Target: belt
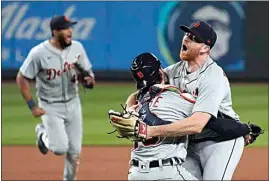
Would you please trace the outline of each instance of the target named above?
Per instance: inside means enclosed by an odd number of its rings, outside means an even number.
[[[71,98],[67,100],[51,101],[41,98],[38,98],[41,100],[48,103],[64,103],[68,102],[72,100],[72,98]]]
[[[176,162],[176,164],[180,164],[181,162],[179,158],[175,157],[171,158],[165,159],[160,161],[162,161],[162,165],[167,165],[169,163],[171,165],[173,165],[173,158]],[[149,168],[160,167],[159,160],[155,160],[150,162],[149,163]],[[131,160],[131,165],[135,166],[136,167],[140,166],[139,165],[139,161],[137,160],[133,160],[135,159]]]

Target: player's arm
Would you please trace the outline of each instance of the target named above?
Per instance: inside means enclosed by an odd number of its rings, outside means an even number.
[[[152,126],[154,127],[149,126],[148,129],[147,136],[150,137],[158,136],[173,137],[188,135],[200,133],[213,115],[217,119],[217,115],[220,104],[226,92],[225,91],[226,81],[224,77],[222,77],[223,73],[219,71],[217,75],[214,76],[214,79],[205,79],[203,83],[199,86],[199,90],[198,97],[194,106],[191,116],[182,120],[175,122],[169,125],[157,126]]]
[[[175,137],[189,135],[200,133],[207,123],[211,116],[210,114],[201,112],[196,112],[191,116],[182,120],[177,121],[172,123],[173,124],[169,124],[161,126],[149,126],[148,128],[147,137],[154,137],[158,136],[169,137]]]
[[[227,140],[234,139],[239,137],[244,136],[250,133],[250,130],[248,125],[244,123],[242,123],[236,120],[229,118],[218,118],[216,119],[212,117],[209,121],[206,127],[216,132],[221,136],[222,140]]]
[[[82,44],[80,44],[81,48],[81,52],[82,52],[80,56],[79,60],[81,63],[84,69],[88,71],[90,76],[87,76],[83,79],[85,80],[87,84],[84,86],[87,88],[92,88],[94,86],[95,82],[95,77],[92,67],[92,65]]]
[[[40,108],[38,107],[34,101],[31,94],[29,81],[30,79],[34,79],[37,74],[39,71],[38,61],[35,56],[34,50],[31,50],[20,69],[18,73],[16,78],[16,82],[20,91],[22,96],[26,102],[33,115],[33,116],[38,117],[46,113],[45,112],[42,108]]]
[[[128,97],[125,103],[127,110],[132,110],[136,108],[137,104],[137,99],[138,91],[135,92],[128,96]]]
[[[27,102],[31,100],[32,100],[32,96],[31,94],[29,82],[29,79],[28,79],[22,75],[23,74],[19,71],[16,78],[16,82],[24,99]]]

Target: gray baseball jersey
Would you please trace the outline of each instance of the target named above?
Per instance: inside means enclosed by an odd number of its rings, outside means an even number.
[[[184,92],[188,92],[197,98],[197,99],[192,112],[206,112],[217,118],[218,110],[234,119],[239,119],[239,116],[235,112],[232,107],[231,92],[229,82],[222,68],[217,65],[209,56],[204,65],[198,70],[192,73],[187,74],[187,61],[181,61],[168,67],[164,69],[167,74],[169,78],[169,83],[178,87]]]
[[[69,100],[77,96],[78,92],[77,81],[76,83],[75,79],[76,74],[72,64],[78,61],[85,69],[90,70],[92,66],[82,45],[82,44],[77,41],[72,41],[72,45],[68,47],[61,51],[51,45],[51,43],[47,40],[32,48],[26,59],[20,69],[20,72],[26,77],[31,79],[36,78],[37,97],[50,101],[64,101]]]
[[[239,116],[235,112],[232,107],[231,91],[228,79],[221,67],[220,68],[209,56],[205,63],[195,72],[189,73],[187,71],[188,61],[181,61],[164,69],[169,79],[169,83],[178,87],[184,92],[191,93],[196,99],[192,112],[205,112],[210,114],[215,117],[218,117],[218,111],[234,119],[239,119]],[[241,136],[240,138],[219,143],[212,141],[207,141],[198,143],[190,141],[187,159],[183,166],[194,175],[201,180],[230,180],[239,161],[243,151],[244,145],[244,141]],[[209,129],[204,129],[200,134],[196,134],[194,138],[198,140],[213,138],[217,135]],[[212,172],[212,168],[214,168],[214,172]],[[203,166],[201,169],[199,165]]]
[[[185,161],[187,154],[187,141],[188,143],[187,135],[179,138],[159,138],[146,143],[139,142],[138,147],[133,149],[131,155],[131,159],[133,159],[141,161],[141,165],[145,164],[146,165],[151,161],[169,159],[167,158],[175,157],[179,158],[181,162]],[[193,108],[193,103],[190,102],[181,97],[179,91],[174,91],[166,90],[155,97],[151,100],[150,105],[150,111],[157,116],[162,119],[166,121],[174,122],[176,120],[180,120],[190,116],[191,112]],[[178,166],[167,166],[161,169],[159,168],[151,169],[147,170],[147,166],[139,168],[135,167],[130,167],[130,172],[128,176],[129,180],[148,180],[146,179],[155,180],[161,179],[184,180],[195,180],[197,179],[186,170],[180,165]]]
[[[185,161],[187,152],[186,150],[186,146],[187,136],[179,138],[161,138],[155,143],[151,145],[144,145],[143,143],[139,143],[138,147],[132,151],[131,158],[141,160],[148,161],[157,160],[161,158],[165,159],[172,157],[178,157]],[[191,103],[182,98],[179,93],[166,90],[162,93],[151,100],[150,107],[151,112],[158,116],[160,118],[166,121],[174,122],[176,120],[180,120],[185,118],[190,115],[193,107],[193,103]]]
[[[46,112],[41,118],[45,129],[39,130],[38,135],[43,134],[41,138],[49,150],[58,155],[66,154],[64,173],[64,180],[73,180],[76,178],[77,166],[78,166],[82,143],[82,116],[81,105],[78,93],[78,87],[77,74],[73,67],[74,62],[78,62],[85,69],[90,71],[92,76],[94,76],[91,70],[92,66],[82,45],[82,44],[76,41],[72,41],[72,44],[61,51],[55,47],[47,40],[32,48],[26,59],[20,69],[20,71],[24,77],[31,79],[36,78],[36,83],[37,95],[39,102],[39,107],[43,108]]]

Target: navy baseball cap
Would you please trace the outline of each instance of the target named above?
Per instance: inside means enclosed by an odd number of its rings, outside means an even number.
[[[189,27],[184,25],[179,26],[181,27],[179,28],[185,32],[193,34],[195,37],[203,43],[204,43],[212,48],[214,45],[217,39],[217,35],[214,29],[207,23],[203,21],[198,21],[194,23]]]
[[[68,28],[77,23],[75,20],[74,22],[69,20],[66,16],[62,15],[60,16],[56,16],[51,19],[50,24],[51,30],[59,30]]]

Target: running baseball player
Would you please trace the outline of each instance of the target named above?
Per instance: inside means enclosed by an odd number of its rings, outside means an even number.
[[[92,66],[82,45],[80,42],[72,40],[72,30],[71,26],[77,23],[70,21],[66,16],[56,16],[51,19],[50,26],[52,34],[52,38],[43,42],[32,48],[20,69],[17,76],[17,83],[21,93],[34,117],[41,117],[42,122],[36,125],[37,146],[42,154],[46,154],[50,151],[57,155],[62,155],[66,154],[63,178],[65,180],[75,180],[78,168],[82,144],[82,116],[81,105],[78,90],[78,85],[79,81],[87,88],[92,88],[94,84],[94,75],[92,70]],[[29,80],[35,78],[36,82],[38,104],[35,103],[30,92]],[[83,75],[80,69],[84,70]]]
[[[114,111],[110,111],[109,113],[112,125],[115,127],[121,137],[126,138],[130,138],[136,140],[134,131],[136,126],[138,131],[138,135],[146,131],[146,124],[152,126],[156,125],[171,124],[175,117],[180,116],[181,120],[191,115],[193,107],[196,101],[192,95],[188,93],[182,93],[179,89],[174,86],[161,84],[155,84],[157,83],[164,82],[164,77],[160,68],[160,62],[153,54],[147,53],[143,53],[136,57],[133,62],[131,68],[132,74],[137,84],[137,87],[139,91],[137,99],[139,102],[138,115],[136,115],[131,118],[132,114],[125,111],[125,113],[115,113]],[[161,162],[170,156],[177,157],[176,153],[178,153],[182,163],[184,163],[186,156],[185,152],[181,153],[182,149],[186,152],[187,142],[184,148],[178,147],[181,150],[176,150],[177,147],[175,142],[172,143],[168,141],[175,141],[171,138],[166,138],[154,137],[144,141],[135,142],[135,147],[132,153],[131,167],[129,175],[129,180],[138,179],[142,180],[147,179],[151,179],[155,180],[160,179],[188,179],[188,177],[181,174],[182,177],[167,177],[167,175],[175,175],[168,173],[173,172],[173,167],[166,167],[167,171],[162,169],[163,172],[159,174],[155,173],[156,169],[151,169],[150,165],[154,165],[157,167],[161,167],[159,163]],[[256,139],[256,135],[250,135],[251,130],[258,134],[261,130],[259,126],[251,124],[243,124],[232,119],[218,119],[214,120],[210,120],[206,126],[214,131],[221,136],[223,141],[232,139],[243,136],[250,136],[254,140]],[[141,162],[140,165],[149,165],[141,168],[138,163]],[[140,173],[142,169],[148,169],[141,173]],[[187,139],[184,135],[182,138]],[[179,136],[176,140],[180,140]],[[185,175],[189,175],[187,171]]]
[[[193,108],[191,116],[181,121],[176,121],[171,124],[159,126],[148,126],[145,134],[148,138],[157,136],[172,137],[187,135],[191,135],[187,159],[183,166],[195,176],[199,179],[206,180],[230,180],[242,155],[244,147],[244,138],[242,137],[226,141],[222,141],[222,137],[217,134],[212,130],[207,128],[203,129],[210,119],[223,118],[233,119],[239,121],[239,117],[232,108],[231,92],[229,82],[223,70],[210,57],[210,51],[213,47],[217,39],[217,35],[210,25],[202,21],[193,23],[191,27],[183,26],[180,27],[186,34],[183,39],[180,54],[181,61],[165,69],[170,84],[178,87],[182,92],[186,92],[192,94],[196,98],[196,102]],[[133,93],[127,100],[128,107],[135,103],[135,98]]]

